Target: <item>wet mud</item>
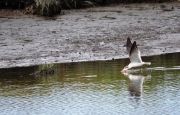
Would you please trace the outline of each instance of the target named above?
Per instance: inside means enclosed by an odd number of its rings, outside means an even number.
[[[5,68],[21,66],[28,66],[47,63],[59,63],[83,61],[102,60],[107,60],[123,58],[127,58],[128,56],[125,52],[126,37],[130,37],[133,41],[137,41],[138,46],[143,56],[159,55],[160,54],[176,52],[180,52],[180,2],[172,2],[174,3],[152,4],[142,4],[116,5],[108,7],[102,7],[74,10],[63,10],[62,14],[52,18],[48,18],[38,17],[34,15],[27,15],[23,14],[23,11],[15,10],[0,10],[0,68]],[[163,5],[166,7],[161,7]]]

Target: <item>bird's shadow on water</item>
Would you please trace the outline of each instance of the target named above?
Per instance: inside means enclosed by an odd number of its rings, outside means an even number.
[[[130,70],[125,73],[123,73],[124,76],[129,78],[130,82],[128,86],[128,88],[130,99],[136,102],[139,102],[141,100],[143,91],[143,84],[145,80],[146,79],[150,79],[151,77],[151,72],[153,71],[149,70],[145,69],[145,70],[140,69],[136,69],[134,70]]]

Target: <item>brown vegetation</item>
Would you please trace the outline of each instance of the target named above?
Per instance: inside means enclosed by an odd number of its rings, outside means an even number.
[[[176,1],[174,0],[12,0],[1,0],[0,3],[0,9],[4,8],[13,9],[25,9],[25,13],[37,14],[45,16],[52,16],[61,12],[61,9],[66,9],[77,8],[90,7],[100,5],[109,5],[115,3],[135,3],[152,2],[159,2]]]

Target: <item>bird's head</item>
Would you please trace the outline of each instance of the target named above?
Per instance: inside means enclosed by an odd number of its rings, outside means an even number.
[[[123,74],[127,72],[126,71],[130,68],[127,66],[126,66],[122,69],[121,73]]]

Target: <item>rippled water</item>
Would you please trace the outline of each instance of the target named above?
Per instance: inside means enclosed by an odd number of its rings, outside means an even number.
[[[74,63],[56,64],[54,68],[56,72],[54,75],[42,76],[34,76],[29,74],[39,70],[39,66],[27,67],[22,68],[0,69],[0,114],[5,115],[24,115],[28,114],[35,115],[67,115],[71,114],[84,115],[106,115],[110,114],[115,115],[138,115],[142,114],[151,115],[179,115],[180,113],[180,59],[179,61],[180,53],[176,53],[174,54],[170,54],[158,56],[144,57],[143,60],[147,61],[151,60],[152,65],[143,69],[137,68],[124,75],[120,73],[121,69],[129,63],[128,59],[115,60],[109,61],[104,61],[86,62]]]

